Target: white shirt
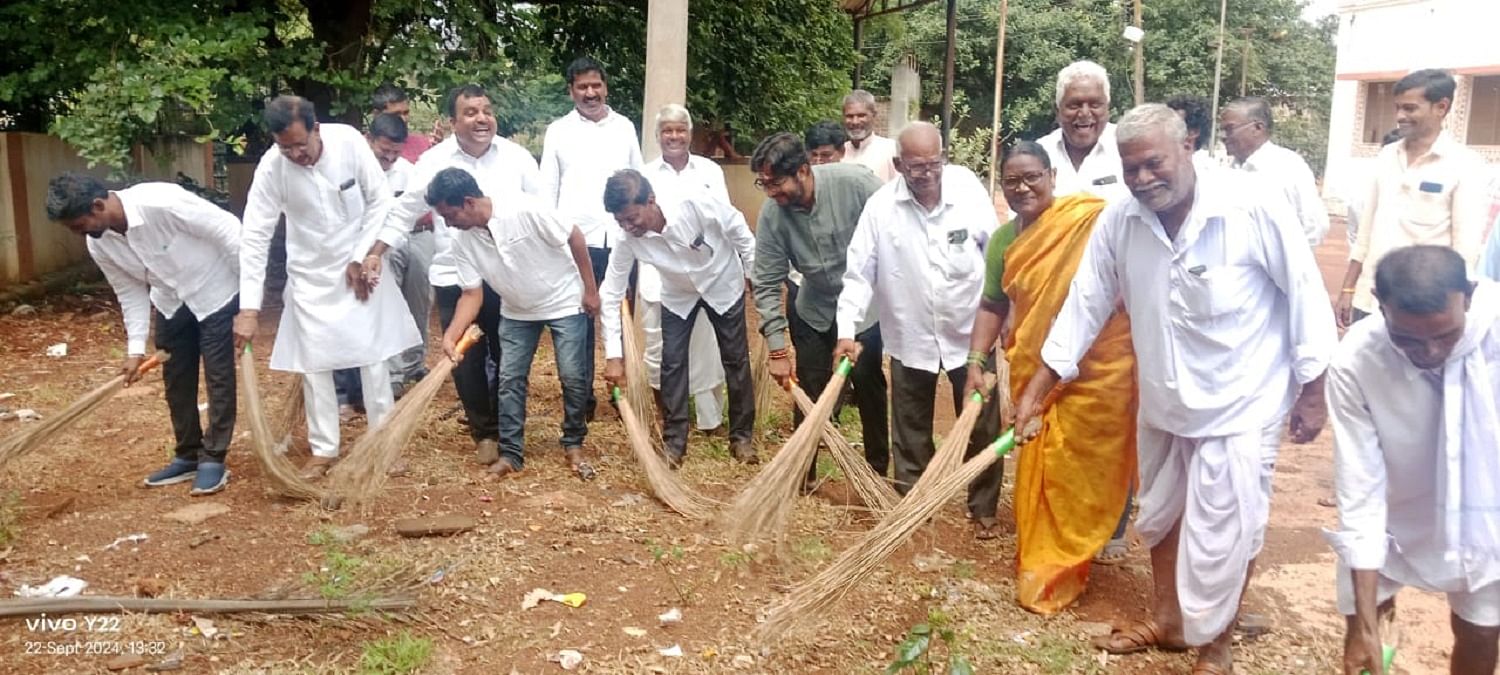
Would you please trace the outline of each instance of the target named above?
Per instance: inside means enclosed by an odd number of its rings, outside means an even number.
[[[903,176],[883,186],[869,198],[850,242],[836,318],[839,339],[853,339],[873,299],[878,299],[881,333],[886,352],[905,366],[935,373],[961,367],[966,359],[975,311],[982,291],[985,271],[984,249],[990,235],[999,225],[988,191],[970,169],[949,164],[943,168],[941,201],[931,212],[915,201]]]
[[[518,191],[541,197],[543,186],[535,159],[523,147],[506,139],[494,136],[490,148],[477,158],[462,151],[455,136],[451,135],[422,154],[413,168],[405,190],[397,199],[378,234],[379,238],[393,249],[400,248],[413,225],[432,208],[425,201],[428,186],[435,175],[445,168],[461,168],[470,173],[486,196],[496,197]],[[454,232],[447,228],[442,218],[433,211],[434,237],[434,254],[429,270],[429,280],[434,287],[458,286],[459,282],[450,250]]]
[[[1330,226],[1327,208],[1319,193],[1315,176],[1305,160],[1296,152],[1279,146],[1268,140],[1242,163],[1236,162],[1231,167],[1262,175],[1263,180],[1283,193],[1298,217],[1309,244],[1315,247],[1320,244]]]
[[[486,227],[467,230],[453,230],[452,254],[460,288],[471,289],[487,283],[501,298],[502,317],[520,321],[549,321],[581,312],[583,283],[568,245],[573,226],[560,220],[552,210],[534,198],[524,195],[513,195],[507,199],[492,198],[493,213]]]
[[[753,268],[755,241],[741,213],[727,203],[706,196],[659,204],[666,222],[661,233],[648,232],[639,237],[628,235],[618,241],[612,253],[604,284],[600,291],[606,358],[620,358],[622,353],[620,304],[624,297],[631,267],[637,260],[655,268],[661,279],[661,301],[663,308],[685,320],[700,300],[722,315],[745,298],[746,271]]]
[[[151,323],[151,306],[170,319],[185,305],[199,321],[226,306],[239,291],[240,222],[233,215],[175,184],[151,181],[113,192],[122,204],[127,223],[126,235],[109,229],[98,238],[86,237],[87,249],[114,290],[121,307],[127,334],[127,356],[144,355]]]
[[[722,168],[711,159],[697,155],[690,154],[682,171],[677,171],[661,157],[646,164],[642,172],[651,184],[660,204],[698,196],[710,196],[727,204],[731,202]]]
[[[894,160],[899,154],[898,144],[892,139],[871,133],[859,147],[855,147],[852,141],[845,142],[842,162],[858,164],[868,168],[883,182],[889,182],[898,175],[894,165]]]
[[[635,127],[630,120],[611,110],[598,122],[589,121],[575,110],[549,124],[545,135],[541,167],[544,197],[550,199],[549,205],[558,209],[560,217],[566,222],[576,224],[583,233],[589,247],[606,248],[624,234],[603,205],[603,195],[606,182],[615,171],[628,168],[640,170],[643,163]]]
[[[404,158],[398,157],[389,170],[384,171],[388,187],[394,196],[399,197],[408,189],[414,169],[414,165]]]
[[[1482,157],[1444,131],[1440,134],[1426,154],[1411,161],[1408,155],[1406,139],[1382,148],[1373,163],[1375,177],[1359,221],[1359,232],[1350,258],[1363,264],[1352,301],[1355,308],[1372,313],[1377,312],[1378,304],[1373,296],[1374,273],[1380,259],[1390,250],[1413,245],[1437,245],[1451,247],[1460,253],[1473,269],[1484,246],[1483,237],[1487,225],[1486,192],[1489,173]]]
[[[1111,202],[1129,197],[1130,193],[1123,181],[1123,171],[1116,138],[1116,125],[1108,123],[1092,149],[1079,167],[1075,168],[1068,154],[1062,129],[1056,129],[1035,141],[1047,151],[1052,165],[1056,172],[1054,196],[1062,196],[1079,192],[1086,192]]]
[[[269,366],[277,370],[310,373],[369,365],[383,361],[420,342],[415,323],[394,283],[379,283],[366,302],[359,301],[345,279],[346,266],[363,258],[394,200],[381,168],[362,133],[347,125],[328,123],[319,125],[323,151],[313,167],[304,167],[285,158],[276,147],[268,150],[259,163],[247,198],[240,255],[240,308],[258,311],[262,305],[266,264],[272,236],[280,216],[286,217],[287,284],[284,295],[286,301]]]
[[[1444,413],[1442,369],[1419,370],[1392,344],[1384,321],[1379,316],[1353,324],[1340,344],[1328,369],[1327,397],[1335,443],[1335,477],[1340,518],[1339,528],[1326,534],[1345,566],[1357,570],[1380,570],[1382,575],[1402,584],[1434,591],[1469,591],[1500,577],[1500,559],[1479,557],[1471,560],[1444,555],[1450,550],[1444,535],[1443,442],[1441,430]],[[1492,365],[1500,361],[1500,330],[1492,328],[1480,347]]]
[[[1182,437],[1195,438],[1233,435],[1262,429],[1287,411],[1300,383],[1308,383],[1323,372],[1337,340],[1328,296],[1311,252],[1289,207],[1254,182],[1217,172],[1197,179],[1192,207],[1174,242],[1168,240],[1156,215],[1133,197],[1109,204],[1101,214],[1060,311],[1041,353],[1044,362],[1067,382],[1078,375],[1078,365],[1121,299],[1131,318],[1132,341],[1137,361],[1141,421],[1150,427]]]

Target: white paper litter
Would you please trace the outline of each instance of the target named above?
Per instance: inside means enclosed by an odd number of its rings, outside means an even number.
[[[45,354],[50,357],[57,358],[67,357],[68,347],[67,343],[58,343],[48,347]]]
[[[29,598],[61,598],[78,596],[89,584],[84,580],[68,576],[58,576],[43,585],[34,587],[27,585],[20,586],[15,592],[15,596]]]
[[[658,616],[659,623],[665,625],[678,623],[682,621],[683,616],[681,610],[674,607],[663,613]]]
[[[118,538],[101,550],[112,550],[117,549],[122,543],[139,543],[148,539],[150,535],[143,533],[137,533]]]
[[[672,647],[659,649],[658,652],[661,656],[668,657],[673,657],[675,658],[684,656],[680,645],[675,644],[671,646]]]
[[[583,663],[584,657],[581,653],[575,650],[561,650],[551,660],[558,663],[564,670],[574,670]]]

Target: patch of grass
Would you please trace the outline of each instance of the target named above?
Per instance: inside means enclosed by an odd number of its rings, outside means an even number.
[[[703,454],[710,458],[722,460],[726,460],[730,457],[727,444],[724,440],[717,438],[709,438],[703,450]]]
[[[403,631],[397,635],[378,640],[363,643],[357,669],[362,675],[396,675],[416,672],[430,661],[434,647],[433,640],[426,638],[412,636],[408,631]]]
[[[338,545],[337,539],[334,536],[331,526],[325,526],[309,534],[306,540],[309,545],[326,548]]]
[[[6,491],[0,494],[0,547],[7,547],[18,539],[21,504],[21,499],[19,491]]]
[[[807,537],[796,541],[793,545],[793,552],[800,559],[812,561],[820,561],[828,559],[832,553],[832,548],[819,537]]]
[[[851,405],[846,405],[840,411],[837,420],[837,424],[841,426],[850,425],[859,425],[861,422],[857,406]]]
[[[1044,633],[1037,633],[1032,640],[1022,643],[1007,639],[1001,639],[989,644],[987,651],[1010,663],[1026,663],[1038,668],[1040,672],[1050,675],[1063,675],[1081,673],[1093,675],[1105,672],[1093,655],[1086,642]]]
[[[720,557],[720,564],[725,567],[733,569],[740,569],[748,567],[754,561],[754,556],[752,552],[731,550],[723,553]]]
[[[334,549],[325,552],[325,560],[317,572],[308,572],[303,575],[303,581],[316,587],[321,597],[330,600],[344,599],[349,597],[354,587],[358,574],[367,564],[363,558]]]
[[[817,467],[816,471],[817,477],[821,480],[836,480],[844,478],[841,470],[829,452],[819,452],[817,459]]]
[[[968,560],[959,560],[954,563],[952,567],[952,571],[955,578],[962,579],[973,579],[976,575],[976,570],[974,561]]]

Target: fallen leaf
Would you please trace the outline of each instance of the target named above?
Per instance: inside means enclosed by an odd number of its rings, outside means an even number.
[[[659,649],[658,652],[661,656],[674,658],[683,656],[683,652],[680,645],[675,644],[670,647]]]
[[[633,627],[625,627],[622,629],[629,637],[640,638],[647,635],[647,631],[644,629]]]
[[[521,609],[526,610],[536,607],[542,600],[551,600],[554,594],[550,590],[543,588],[536,588],[531,591],[526,593],[521,604]]]

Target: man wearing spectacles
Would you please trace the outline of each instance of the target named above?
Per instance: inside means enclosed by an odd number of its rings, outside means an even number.
[[[928,122],[914,122],[899,134],[896,166],[899,176],[871,196],[848,247],[847,262],[837,308],[837,342],[833,359],[855,355],[856,325],[870,317],[878,317],[891,359],[892,435],[896,489],[903,494],[917,481],[936,452],[933,440],[934,398],[939,377],[946,376],[951,385],[955,415],[963,406],[971,332],[985,274],[984,247],[999,225],[989,193],[971,170],[947,164],[939,130]],[[997,529],[996,512],[1002,468],[997,463],[970,485],[968,506],[980,538],[994,538]],[[978,452],[996,435],[999,410],[992,400],[971,432],[966,457]],[[982,365],[988,360],[982,353],[978,358]]]
[[[1294,210],[1310,245],[1315,247],[1321,242],[1330,225],[1327,209],[1319,192],[1315,176],[1305,160],[1296,152],[1278,145],[1270,140],[1273,124],[1271,108],[1265,98],[1247,97],[1231,102],[1220,114],[1220,136],[1233,161],[1233,168],[1258,175],[1272,191],[1283,194]]]
[[[790,328],[799,387],[816,399],[831,377],[836,336],[834,322],[839,295],[843,288],[847,249],[867,200],[882,186],[878,178],[864,166],[848,163],[831,163],[812,167],[802,141],[791,133],[778,133],[762,141],[752,155],[750,165],[756,176],[755,185],[769,197],[758,218],[752,282],[761,330],[769,351],[769,373],[784,387],[793,371],[784,331]],[[881,366],[883,345],[873,317],[855,326],[852,335],[864,347],[849,376],[861,421],[866,458],[877,474],[885,475],[888,463],[886,381]],[[795,315],[788,319],[787,303],[783,301],[783,286],[793,269],[803,276],[800,290],[790,302],[795,303]]]

